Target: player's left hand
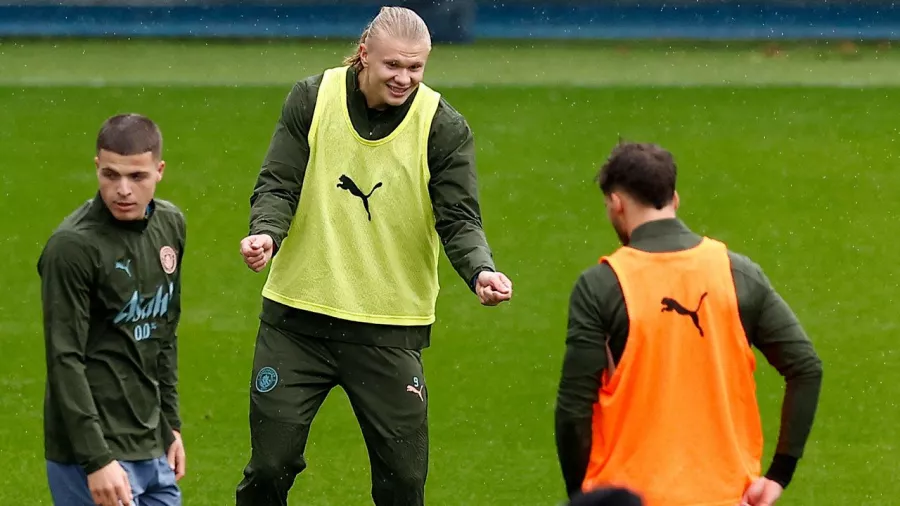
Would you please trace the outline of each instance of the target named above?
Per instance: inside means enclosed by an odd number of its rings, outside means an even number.
[[[504,301],[510,300],[512,295],[512,283],[509,278],[500,272],[483,271],[479,273],[476,282],[475,291],[481,303],[486,306],[495,306]]]
[[[783,491],[783,487],[775,481],[762,477],[753,482],[746,490],[741,500],[740,506],[772,506],[780,497]]]
[[[182,438],[180,432],[176,431],[172,431],[175,437],[175,441],[170,446],[167,453],[167,459],[169,465],[175,473],[176,481],[180,480],[185,474],[185,452]]]

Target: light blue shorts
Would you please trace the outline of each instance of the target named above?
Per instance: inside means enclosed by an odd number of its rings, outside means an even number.
[[[133,496],[133,506],[182,506],[182,497],[173,472],[164,456],[153,460],[133,461],[120,461],[120,464],[128,474]],[[82,467],[78,465],[71,465],[48,461],[47,466],[48,479],[54,506],[95,506],[87,482],[87,477]]]

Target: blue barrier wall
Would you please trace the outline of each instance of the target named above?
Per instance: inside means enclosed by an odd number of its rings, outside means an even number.
[[[900,6],[888,1],[850,2],[757,1],[750,3],[734,1],[589,1],[551,1],[401,0],[393,4],[406,4],[420,12],[432,29],[436,41],[468,41],[481,38],[608,39],[681,38],[692,39],[900,39]],[[261,0],[238,2],[219,0],[86,0],[65,2],[45,0],[23,0],[19,3],[0,0],[0,36],[177,37],[356,38],[382,4],[368,1]]]

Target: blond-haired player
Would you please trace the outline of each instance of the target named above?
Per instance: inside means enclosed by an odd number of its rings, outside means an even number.
[[[356,53],[339,66],[296,83],[286,100],[251,198],[250,235],[240,243],[245,263],[256,272],[272,263],[265,287],[253,367],[250,412],[252,455],[236,494],[238,506],[283,506],[296,476],[305,469],[304,451],[312,419],[333,387],[343,387],[359,420],[371,462],[372,496],[376,505],[414,506],[423,504],[428,461],[427,387],[420,354],[429,344],[438,290],[438,262],[441,246],[458,274],[467,282],[482,304],[494,306],[512,297],[511,281],[496,270],[481,224],[472,132],[463,117],[422,80],[432,45],[428,29],[420,17],[406,8],[384,7],[363,33]]]

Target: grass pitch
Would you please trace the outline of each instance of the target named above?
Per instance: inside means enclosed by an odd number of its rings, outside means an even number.
[[[569,290],[580,271],[617,246],[591,177],[618,138],[658,142],[673,151],[680,166],[681,216],[697,231],[715,236],[759,262],[801,319],[825,362],[825,379],[817,423],[795,479],[780,505],[893,504],[900,495],[900,475],[894,462],[898,441],[896,322],[892,312],[898,277],[894,260],[900,149],[896,119],[900,110],[898,58],[889,46],[784,46],[663,44],[536,44],[531,42],[435,48],[427,79],[467,116],[476,133],[485,227],[498,265],[516,283],[513,303],[484,309],[443,260],[437,326],[424,362],[431,395],[431,463],[427,492],[429,505],[554,505],[564,497],[553,444],[553,404],[562,355]],[[229,505],[250,451],[247,423],[249,377],[263,275],[251,273],[241,262],[237,243],[247,232],[249,194],[283,100],[293,81],[337,63],[351,49],[347,43],[91,42],[73,41],[0,41],[0,244],[7,253],[0,298],[3,361],[0,365],[0,443],[6,486],[0,490],[0,504],[49,504],[42,453],[43,348],[36,260],[43,242],[62,217],[95,192],[92,151],[97,129],[106,116],[134,110],[153,117],[163,128],[168,169],[158,195],[182,206],[189,224],[181,346],[181,395],[189,473],[182,483],[187,505]],[[342,391],[334,390],[314,423],[307,453],[310,468],[296,481],[290,504],[370,505],[368,465],[362,438]],[[780,377],[761,359],[758,379],[769,459],[777,431],[783,386]]]

